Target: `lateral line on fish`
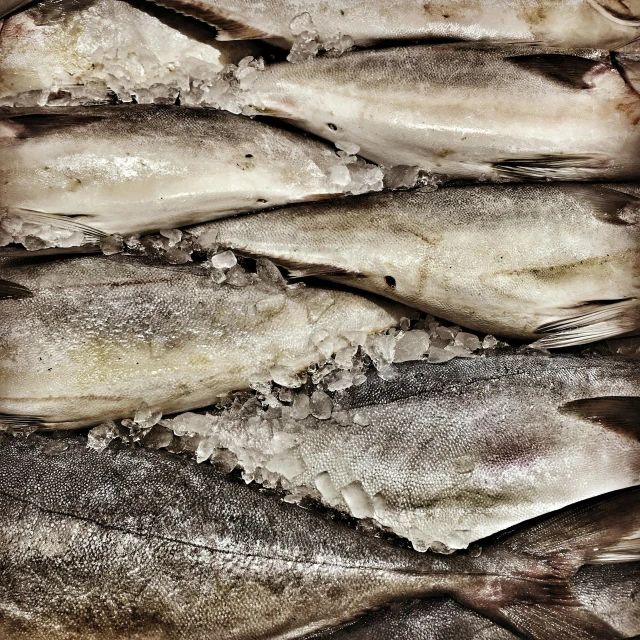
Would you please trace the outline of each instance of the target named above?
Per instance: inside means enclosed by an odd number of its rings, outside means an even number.
[[[444,575],[451,576],[468,574],[462,572],[438,571],[434,570],[422,572],[410,569],[401,569],[389,567],[358,565],[345,565],[337,563],[313,561],[279,556],[271,556],[253,553],[247,553],[222,549],[166,536],[134,530],[117,525],[113,525],[76,514],[44,507],[36,502],[1,489],[0,494],[17,501],[35,508],[47,514],[65,517],[93,524],[106,530],[116,531],[143,538],[150,538],[173,543],[217,554],[284,562],[310,566],[327,567],[333,567],[346,570],[394,573],[422,577],[432,575]],[[540,580],[517,576],[517,580],[536,582]],[[500,574],[485,573],[481,575],[500,577],[505,577]]]

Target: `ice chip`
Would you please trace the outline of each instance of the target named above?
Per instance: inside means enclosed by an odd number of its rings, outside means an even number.
[[[215,440],[206,438],[203,438],[198,444],[195,452],[196,458],[196,462],[199,464],[209,459],[217,448]]]
[[[169,240],[169,247],[172,247],[182,240],[182,232],[177,229],[162,229],[159,233],[163,236]]]
[[[251,283],[251,278],[243,268],[239,265],[235,265],[227,271],[226,275],[228,284],[235,287],[240,288],[247,286]]]
[[[114,422],[110,421],[99,425],[91,429],[88,434],[87,443],[87,447],[100,452],[107,448],[111,441],[118,437],[119,432],[118,428]]]
[[[390,364],[385,365],[378,370],[378,376],[386,381],[391,381],[398,378],[399,374],[396,367]]]
[[[151,419],[152,415],[152,411],[145,401],[143,402],[138,409],[135,414],[133,420],[137,424],[144,424]]]
[[[270,370],[271,378],[275,383],[281,386],[291,388],[299,388],[305,381],[307,377],[292,372],[288,369],[284,367],[274,367]]]
[[[310,406],[310,399],[308,395],[304,394],[297,394],[293,400],[292,410],[291,415],[294,420],[302,420],[308,417],[311,411]]]
[[[436,364],[439,363],[444,363],[454,358],[456,354],[439,347],[430,347],[428,357],[428,362]]]
[[[348,167],[344,165],[337,165],[332,167],[330,174],[331,181],[340,187],[345,187],[350,184],[351,180],[351,174]]]
[[[428,333],[421,330],[413,330],[406,333],[397,340],[393,363],[400,363],[419,359],[428,351],[430,342]]]
[[[420,173],[420,168],[417,166],[397,165],[387,169],[384,173],[384,187],[391,189],[408,189],[414,187],[418,181]]]
[[[396,340],[394,336],[385,334],[375,334],[367,337],[365,344],[365,350],[373,362],[375,367],[379,369],[393,362],[395,354],[396,344]]]
[[[323,500],[331,506],[334,506],[341,502],[342,496],[332,481],[329,473],[326,471],[317,475],[314,480],[314,484],[322,496]]]
[[[299,36],[307,32],[312,32],[317,31],[310,14],[307,11],[293,18],[289,26],[293,36]]]
[[[267,462],[266,468],[273,473],[277,473],[283,476],[288,480],[290,480],[304,472],[306,468],[304,461],[298,452],[289,450],[275,455]]]
[[[353,415],[352,419],[353,423],[362,426],[368,426],[370,423],[370,419],[366,416],[359,412],[357,412]]]
[[[256,262],[256,271],[259,278],[265,282],[275,285],[279,288],[284,289],[287,283],[285,279],[276,265],[266,258],[259,258]]]
[[[339,149],[343,150],[347,152],[347,154],[354,155],[358,154],[360,148],[357,144],[347,141],[339,140],[335,142],[335,146]]]
[[[312,394],[310,400],[310,413],[318,419],[323,420],[330,418],[332,411],[333,403],[330,397],[324,392],[320,390],[315,390]]]
[[[341,488],[341,493],[353,516],[357,518],[371,518],[374,514],[374,510],[372,501],[365,491],[362,484],[357,480]]]
[[[482,348],[485,350],[494,349],[498,346],[498,341],[495,337],[491,335],[487,335],[484,339],[482,343]]]
[[[210,261],[212,266],[215,268],[223,270],[232,268],[237,264],[237,260],[235,255],[231,250],[226,250],[211,257]]]
[[[344,390],[352,386],[353,382],[353,374],[348,371],[341,371],[334,375],[333,373],[334,377],[327,385],[327,389],[330,391]]]
[[[481,344],[479,338],[474,334],[463,332],[459,332],[456,336],[454,345],[461,346],[472,352],[480,348]]]

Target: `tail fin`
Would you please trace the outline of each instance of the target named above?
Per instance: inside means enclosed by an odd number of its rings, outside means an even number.
[[[526,524],[523,528],[497,536],[487,552],[497,558],[504,558],[513,563],[500,587],[484,591],[474,599],[464,595],[462,601],[499,624],[530,640],[615,640],[623,638],[618,632],[581,605],[571,591],[570,580],[583,564],[613,563],[640,560],[640,487],[634,487],[581,503]]]

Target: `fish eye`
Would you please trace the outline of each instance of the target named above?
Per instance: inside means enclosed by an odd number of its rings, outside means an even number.
[[[391,288],[394,289],[396,288],[396,281],[394,277],[390,276],[386,276],[385,279],[386,284]]]
[[[253,155],[249,153],[250,154],[246,154],[245,157],[246,158],[253,158]]]

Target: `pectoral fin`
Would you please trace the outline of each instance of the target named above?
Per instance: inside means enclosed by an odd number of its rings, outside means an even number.
[[[591,71],[603,63],[598,60],[594,60],[578,56],[562,54],[536,54],[507,57],[507,61],[527,71],[554,81],[570,88],[583,90],[591,88],[592,84],[588,77]]]
[[[640,329],[640,302],[636,297],[622,300],[599,301],[582,305],[594,310],[568,318],[548,323],[537,328],[536,333],[547,335],[531,345],[543,348],[558,348],[579,345],[623,335]]]
[[[584,420],[596,423],[630,438],[640,441],[640,397],[628,396],[610,396],[606,397],[586,398],[569,402],[558,409],[562,413],[569,414]]]
[[[94,227],[75,221],[71,216],[64,214],[51,213],[21,208],[12,208],[9,212],[19,215],[23,220],[37,224],[48,225],[55,227],[72,231],[81,231],[85,236],[85,241],[90,242],[108,235],[104,232]]]
[[[25,286],[3,279],[0,279],[0,299],[20,299],[33,297],[33,292]]]
[[[542,155],[494,161],[492,165],[497,173],[510,180],[529,180],[533,181],[542,180],[564,180],[575,179],[582,176],[588,177],[591,172],[607,166],[608,159],[597,154],[589,155],[573,155],[558,154],[554,155]]]

